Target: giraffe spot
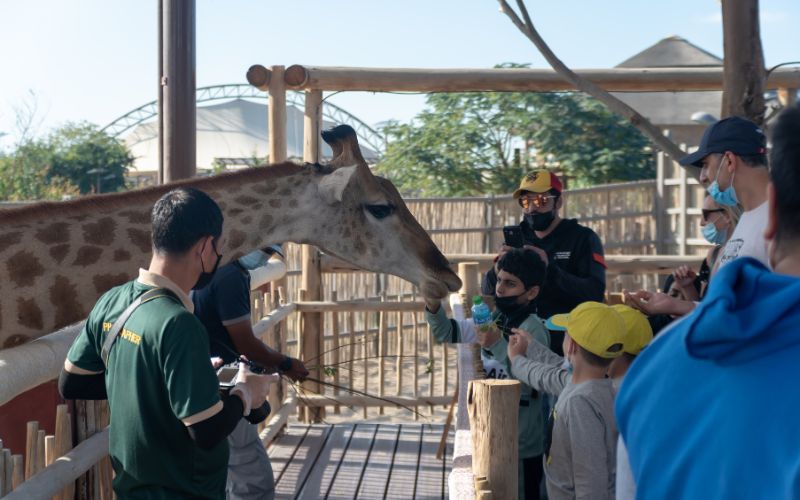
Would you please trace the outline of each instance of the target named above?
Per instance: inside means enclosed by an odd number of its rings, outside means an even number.
[[[14,347],[27,343],[31,338],[23,335],[15,334],[6,339],[3,345],[3,349]]]
[[[259,210],[263,207],[263,203],[258,203],[253,205],[249,208],[252,210]]]
[[[292,191],[287,187],[286,187],[282,189],[277,193],[281,196],[290,196]]]
[[[245,212],[245,209],[239,208],[232,208],[226,215],[228,216],[235,217],[239,215],[244,212]]]
[[[83,246],[78,250],[77,255],[73,263],[75,265],[85,267],[97,262],[102,254],[103,248],[95,246]]]
[[[48,225],[38,230],[35,235],[36,239],[46,244],[50,245],[58,243],[66,243],[69,239],[69,225],[65,222],[57,222]]]
[[[349,239],[352,235],[352,233],[349,227],[347,227],[343,229],[342,233],[342,237],[346,239]]]
[[[87,219],[88,217],[88,215],[74,215],[76,216],[71,216],[70,219],[80,222],[81,222]]]
[[[118,274],[103,274],[93,277],[92,281],[96,291],[99,295],[114,287],[124,283],[129,280],[129,276],[125,273],[120,273]]]
[[[230,249],[236,249],[240,247],[246,240],[246,233],[235,229],[229,233],[229,245],[228,243]]]
[[[11,246],[17,244],[21,241],[22,233],[18,231],[14,231],[8,233],[0,234],[0,252],[4,251]]]
[[[41,330],[43,327],[43,322],[42,311],[33,298],[29,299],[17,298],[18,323],[21,325],[36,330]]]
[[[301,178],[295,178],[292,183],[295,187],[299,186],[305,182],[305,180]]]
[[[271,184],[255,185],[251,186],[251,190],[257,194],[266,195],[272,194],[277,188],[277,185],[273,183],[269,183]]]
[[[272,208],[280,208],[282,204],[281,200],[277,198],[272,198],[274,199],[270,199],[268,203]]]
[[[113,258],[114,261],[117,262],[127,261],[131,259],[131,253],[126,250],[122,249],[118,249],[114,251]]]
[[[28,251],[22,250],[13,255],[7,262],[7,268],[10,280],[20,287],[29,286],[34,284],[36,278],[44,274],[44,269],[38,258]]]
[[[130,228],[127,230],[129,238],[132,244],[136,247],[143,253],[149,253],[151,250],[151,236],[149,231],[134,228]]]
[[[117,223],[110,217],[104,217],[96,222],[84,224],[82,227],[84,232],[84,239],[87,243],[95,245],[110,245],[113,241]]]
[[[254,204],[258,202],[260,200],[258,199],[247,195],[243,195],[238,197],[233,201],[241,205],[249,206]]]
[[[65,276],[59,275],[55,277],[54,283],[49,290],[49,295],[50,301],[55,310],[55,326],[60,327],[83,319],[86,315],[83,307],[78,300],[78,294],[77,287]]]
[[[151,221],[151,216],[150,212],[140,212],[129,210],[120,212],[119,215],[126,217],[130,223],[137,224],[149,224]]]
[[[288,204],[290,208],[297,208],[298,206],[298,201],[295,199],[290,199]]]
[[[366,246],[364,242],[361,238],[356,238],[354,241],[354,247],[357,253],[359,254],[363,254],[366,250]]]
[[[259,223],[259,229],[261,230],[265,230],[271,228],[273,224],[273,217],[269,214],[264,214],[261,219]]]
[[[251,223],[253,219],[252,216],[248,215],[244,217],[243,217],[241,222],[246,225],[250,224]]]
[[[60,244],[54,246],[49,249],[49,253],[52,258],[59,264],[61,263],[69,251],[70,247],[70,244]]]

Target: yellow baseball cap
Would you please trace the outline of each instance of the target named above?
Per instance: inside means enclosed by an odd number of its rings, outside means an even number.
[[[624,352],[634,355],[638,355],[651,341],[653,337],[652,327],[644,314],[624,304],[617,304],[610,307],[621,315],[625,324],[626,336],[624,344]]]
[[[568,335],[581,347],[594,354],[603,358],[617,358],[624,352],[626,334],[625,323],[621,315],[609,306],[605,304],[589,301],[579,305],[567,314],[554,315],[545,323],[550,330],[566,330]]]
[[[558,176],[546,170],[535,170],[529,173],[521,180],[519,188],[512,195],[514,199],[519,198],[524,191],[536,193],[544,193],[553,189],[561,194],[563,186]]]

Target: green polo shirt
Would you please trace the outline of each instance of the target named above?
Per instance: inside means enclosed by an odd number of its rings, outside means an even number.
[[[111,350],[105,377],[111,416],[109,452],[115,472],[114,489],[119,498],[224,498],[228,456],[227,439],[210,450],[201,450],[190,437],[182,419],[198,415],[220,403],[217,377],[209,361],[209,339],[204,327],[179,301],[170,297],[160,297],[142,304],[129,318]],[[100,355],[105,335],[119,315],[140,295],[152,287],[133,281],[110,290],[102,296],[88,317],[86,324],[69,351],[68,360],[79,368],[96,372],[105,370]]]

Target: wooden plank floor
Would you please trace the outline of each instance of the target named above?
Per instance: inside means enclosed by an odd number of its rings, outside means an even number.
[[[444,426],[440,424],[391,424],[360,423],[356,424],[294,424],[268,448],[276,483],[276,499],[394,499],[436,499],[447,498],[447,479],[452,458],[453,430],[448,434],[446,452],[443,460],[437,460],[435,456]]]

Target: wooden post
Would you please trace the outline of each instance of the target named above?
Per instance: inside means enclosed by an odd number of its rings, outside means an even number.
[[[404,349],[403,334],[403,324],[404,314],[401,310],[397,314],[396,337],[397,335],[396,363],[396,396],[402,396],[403,376],[403,353]],[[403,301],[403,295],[398,295],[399,301]]]
[[[24,477],[26,481],[36,473],[37,455],[37,445],[38,421],[27,422],[27,427],[25,455],[25,460]]]
[[[678,251],[679,255],[686,255],[687,245],[687,177],[686,170],[680,167],[679,172],[680,185],[679,183],[679,202],[680,208],[678,230],[679,246]]]
[[[508,380],[486,379],[469,382],[467,400],[473,447],[473,472],[475,476],[485,476],[494,497],[513,500],[518,499],[518,411],[521,388],[520,381]]]
[[[463,305],[466,311],[470,306],[472,297],[476,295],[480,295],[480,285],[478,281],[479,266],[478,262],[462,262],[458,264],[458,275],[462,282],[462,286],[461,293],[466,294],[467,300]]]
[[[23,461],[23,456],[18,454],[12,456],[12,465],[13,469],[12,476],[12,487],[15,491],[25,480],[25,467]]]
[[[268,113],[269,157],[269,163],[274,164],[280,163],[285,161],[287,157],[286,112],[286,92],[284,80],[284,66],[271,66],[271,77],[269,82]]]
[[[369,366],[369,354],[368,350],[369,344],[368,340],[369,328],[369,312],[363,312],[363,326],[364,326],[362,354],[363,362],[363,383],[362,392],[368,392]],[[363,406],[363,417],[367,419],[368,412],[367,407]]]
[[[385,360],[387,353],[387,347],[388,341],[387,337],[388,315],[389,313],[385,311],[380,311],[379,316],[378,345],[378,395],[382,398],[385,394]],[[386,302],[386,291],[383,289],[381,298],[382,302]],[[379,410],[380,415],[384,415],[384,407],[380,405]]]
[[[413,395],[415,399],[419,397],[419,337],[418,324],[419,322],[418,313],[414,312],[413,311],[412,316],[413,323],[412,327],[413,343],[413,348],[412,352],[414,357],[413,360]],[[416,291],[412,291],[412,302],[416,302]],[[414,413],[415,422],[419,420],[419,413],[418,411]]]
[[[2,444],[2,440],[0,440],[0,498],[4,496],[8,493],[8,485],[6,479],[6,468],[12,464],[7,464],[6,457],[6,449],[4,449]]]
[[[351,390],[354,386],[354,382],[353,361],[355,357],[355,312],[349,312],[347,317],[349,334],[348,359],[348,386]]]
[[[159,46],[163,52],[159,55],[162,65],[160,69],[161,105],[162,114],[160,120],[163,137],[162,163],[159,182],[164,183],[193,177],[196,172],[196,107],[195,46],[195,0],[162,0],[160,17],[161,21]]]
[[[659,151],[656,156],[657,171],[656,188],[654,195],[654,213],[656,237],[656,253],[661,254],[665,253],[667,231],[666,218],[666,205],[664,196],[665,186],[665,163],[669,160],[663,152]]]
[[[332,363],[334,370],[334,384],[339,387],[340,383],[340,375],[339,373],[341,368],[339,364],[340,360],[339,350],[340,344],[339,319],[338,313],[332,310],[331,315],[332,339],[331,353]],[[331,290],[331,302],[337,302],[338,295],[336,290]],[[335,405],[334,412],[337,416],[341,414],[341,410],[339,405]],[[334,397],[338,397],[340,394],[340,390],[337,386],[334,390]],[[322,358],[319,363],[322,363]]]
[[[4,488],[3,493],[5,495],[11,492],[13,487],[13,476],[14,466],[11,451],[6,448],[2,449],[3,460],[5,464],[4,470],[0,471],[3,475]]]
[[[433,352],[433,336],[430,325],[427,325],[427,329],[428,365],[425,369],[429,369],[429,396],[432,397],[434,396],[435,374],[435,362]],[[430,404],[430,414],[433,415],[434,411],[434,405]]]
[[[304,138],[304,144],[303,157],[304,161],[311,163],[317,162],[319,153],[319,143],[321,120],[321,91],[310,91],[305,93]],[[314,247],[302,244],[302,286],[307,292],[306,300],[313,301],[322,301],[322,283],[319,251]],[[303,360],[313,359],[318,366],[322,361],[318,357],[322,351],[321,346],[323,339],[323,316],[319,313],[303,313],[304,320],[303,337]],[[324,408],[320,407],[306,410],[312,412],[311,423],[320,423],[324,417]],[[320,384],[307,382],[303,384],[315,393],[321,393]],[[318,368],[311,371],[312,376],[318,379],[322,379],[322,371]]]
[[[44,429],[39,429],[37,433],[36,450],[36,455],[35,474],[42,470],[45,466],[45,439],[46,433]]]
[[[495,202],[495,198],[494,194],[490,194],[486,199],[485,206],[485,218],[487,230],[486,237],[484,241],[484,253],[492,253],[496,251],[494,247],[494,222]]]
[[[63,404],[57,406],[55,428],[55,454],[56,458],[63,456],[73,448],[72,433],[71,417],[68,411],[68,406]],[[74,496],[74,481],[69,486],[65,487],[60,494],[60,498],[64,500],[71,500]]]

